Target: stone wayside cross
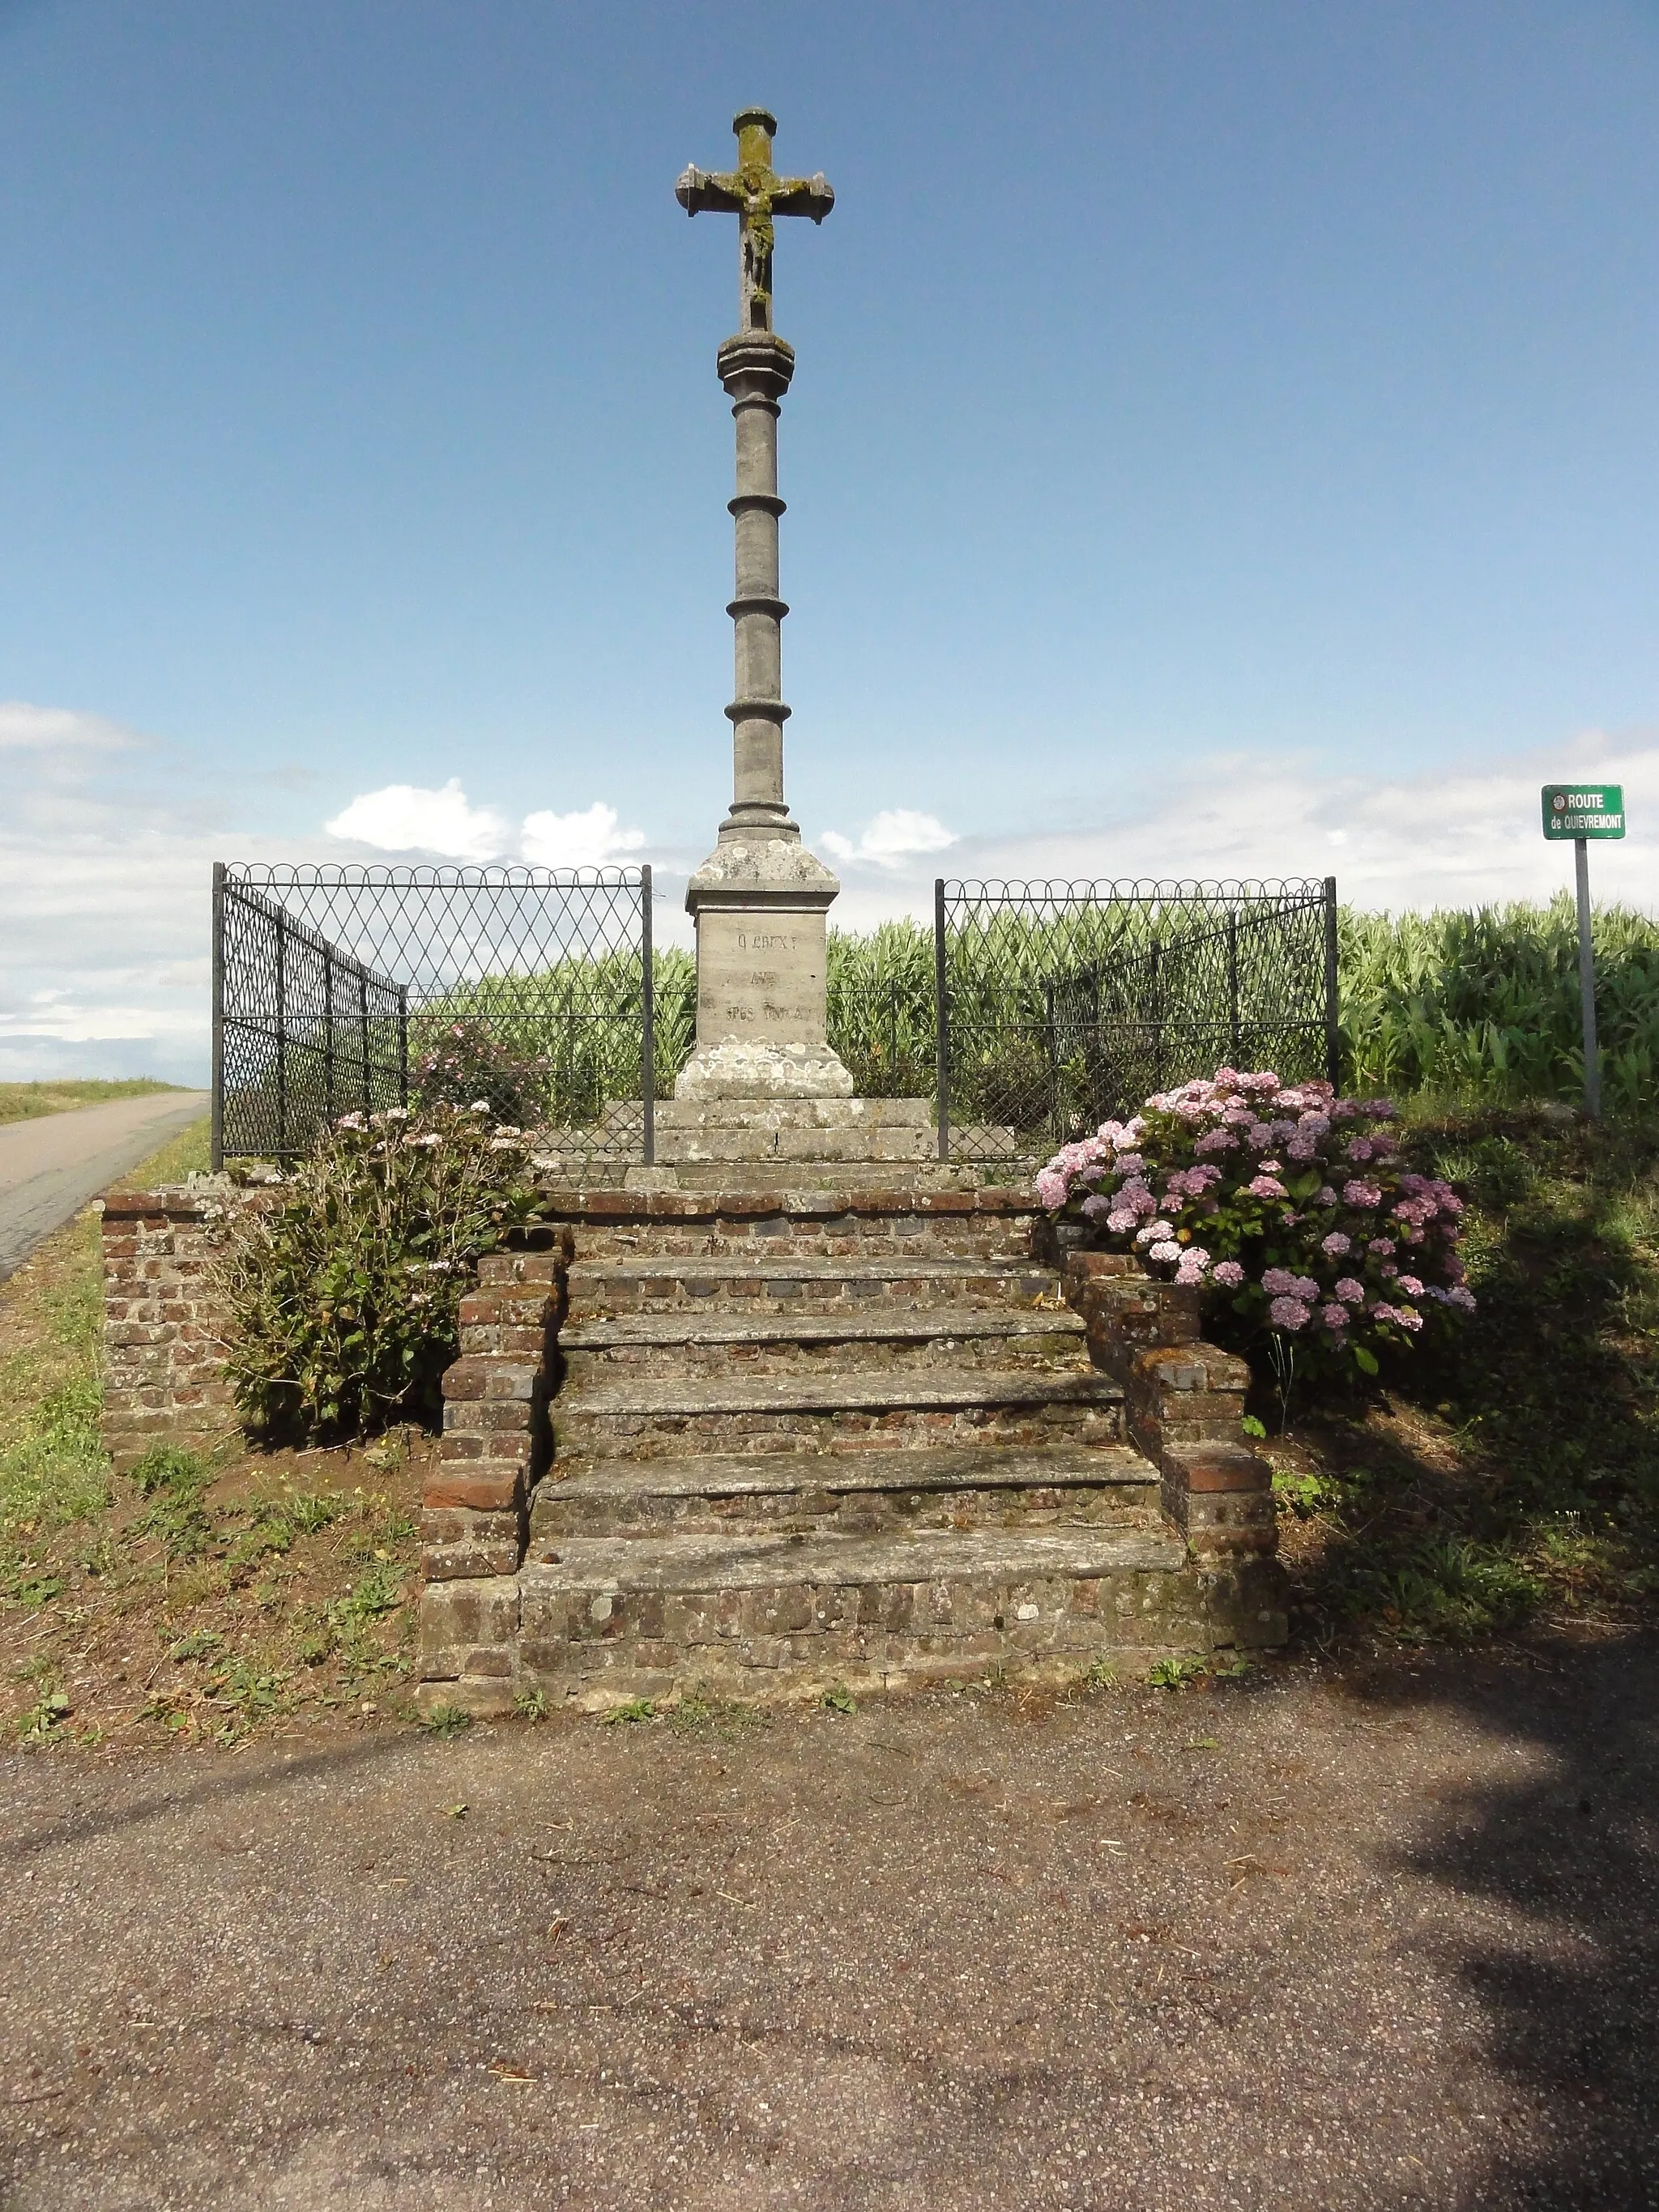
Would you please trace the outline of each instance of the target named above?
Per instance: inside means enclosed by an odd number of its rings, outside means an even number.
[[[775,217],[803,215],[820,222],[835,201],[825,179],[780,178],[771,165],[775,118],[753,107],[735,117],[739,161],[732,172],[710,174],[689,166],[677,183],[677,197],[690,216],[711,210],[738,216],[740,330],[720,347],[716,366],[736,419],[735,595],[727,608],[734,624],[735,696],[725,711],[733,725],[734,794],[714,852],[690,878],[686,900],[698,932],[697,1048],[676,1085],[681,1098],[849,1097],[852,1079],[827,1042],[825,1026],[825,914],[840,889],[836,878],[803,847],[784,798],[783,725],[790,712],[781,693],[781,622],[788,610],[779,595],[777,427],[781,400],[793,374],[794,352],[773,330]]]

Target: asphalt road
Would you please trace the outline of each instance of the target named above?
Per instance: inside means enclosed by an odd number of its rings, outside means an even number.
[[[787,1716],[731,1735],[571,1721],[499,1723],[444,1741],[372,1720],[235,1752],[52,1750],[0,1758],[0,2203],[10,2212],[1449,2212],[1659,2205],[1659,1647],[1627,1638],[1338,1675],[1292,1662],[1211,1692],[1110,1688],[1078,1699],[947,1693]]]
[[[0,1281],[9,1278],[41,1241],[84,1205],[204,1113],[210,1103],[209,1093],[167,1091],[143,1095],[0,1126]]]

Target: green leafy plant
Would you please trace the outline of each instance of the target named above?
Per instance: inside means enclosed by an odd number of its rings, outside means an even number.
[[[603,1713],[600,1719],[605,1725],[628,1724],[649,1721],[655,1717],[656,1707],[653,1700],[647,1698],[637,1698],[619,1704]]]
[[[831,1685],[823,1691],[819,1702],[823,1708],[840,1714],[849,1715],[858,1711],[858,1702],[854,1695],[844,1683],[837,1682]]]
[[[210,1471],[192,1452],[172,1446],[155,1445],[143,1455],[131,1470],[131,1478],[149,1504],[132,1525],[134,1534],[160,1539],[170,1559],[181,1562],[198,1558],[213,1544],[214,1530],[203,1498],[212,1478]]]
[[[20,1724],[20,1738],[26,1745],[39,1746],[50,1741],[71,1716],[73,1708],[67,1693],[58,1684],[44,1681],[33,1705],[25,1713]]]
[[[1146,1679],[1149,1686],[1168,1689],[1184,1689],[1206,1673],[1206,1662],[1202,1657],[1177,1656],[1157,1661],[1150,1667]]]
[[[420,1725],[429,1735],[442,1739],[464,1732],[471,1727],[472,1716],[464,1708],[447,1702],[432,1705],[421,1717]]]
[[[349,1115],[325,1133],[271,1200],[241,1215],[229,1230],[217,1272],[230,1319],[227,1370],[245,1420],[266,1437],[332,1440],[374,1430],[398,1418],[435,1419],[442,1372],[456,1356],[459,1306],[482,1255],[496,1248],[512,1229],[536,1218],[541,1204],[528,1178],[528,1147],[518,1130],[495,1126],[485,1113],[443,1106],[418,1116],[398,1108],[373,1116]]]

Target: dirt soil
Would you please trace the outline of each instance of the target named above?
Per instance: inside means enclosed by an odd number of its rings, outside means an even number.
[[[1659,2206],[1655,1984],[1659,1642],[1589,1632],[1468,1658],[1396,1659],[1336,1673],[1289,1661],[1209,1688],[1105,1687],[1063,1701],[994,1691],[869,1702],[859,1712],[500,1723],[443,1740],[381,1721],[292,1723],[237,1747],[13,1751],[0,1764],[0,1844],[9,1893],[0,1948],[0,2201],[12,2212],[52,2208],[639,2208],[955,2212],[955,2209]]]

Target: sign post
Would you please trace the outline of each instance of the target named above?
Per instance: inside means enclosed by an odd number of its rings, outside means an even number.
[[[1601,1086],[1595,994],[1594,959],[1587,843],[1592,839],[1622,839],[1626,833],[1622,787],[1575,788],[1564,785],[1545,785],[1541,793],[1544,836],[1548,842],[1574,842],[1586,1113],[1593,1121],[1601,1119]]]

